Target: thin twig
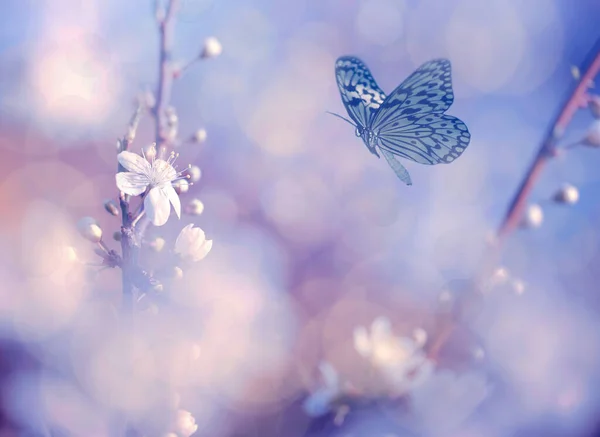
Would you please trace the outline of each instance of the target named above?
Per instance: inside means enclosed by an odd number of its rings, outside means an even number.
[[[173,28],[174,16],[179,5],[179,0],[169,0],[165,15],[159,22],[160,43],[159,50],[159,72],[157,89],[156,94],[156,104],[154,108],[155,125],[155,141],[159,151],[163,150],[163,147],[167,141],[164,116],[165,116],[165,110],[169,103],[173,78],[171,58],[172,54]]]

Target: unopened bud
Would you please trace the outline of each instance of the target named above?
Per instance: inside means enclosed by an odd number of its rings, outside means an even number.
[[[553,200],[558,203],[563,204],[572,205],[576,203],[579,199],[579,193],[576,187],[569,184],[566,184],[558,190],[553,197]]]
[[[178,118],[177,113],[175,107],[171,106],[170,106],[165,109],[165,115],[167,123],[172,124],[170,125],[177,124],[178,122]]]
[[[114,200],[110,199],[109,199],[104,202],[104,207],[106,211],[110,214],[114,216],[119,216],[119,208]]]
[[[93,243],[99,243],[102,239],[102,231],[100,227],[97,223],[95,219],[91,217],[83,217],[77,224],[77,228],[79,232],[84,238]]]
[[[528,206],[527,210],[525,212],[522,223],[523,227],[532,229],[540,227],[543,221],[544,216],[543,215],[543,211],[541,207],[537,204],[533,204]]]
[[[176,266],[174,268],[173,266],[172,276],[173,274],[173,279],[174,279],[178,280],[183,278],[183,271],[180,267]]]
[[[579,67],[578,67],[574,65],[572,66],[571,67],[571,73],[573,78],[577,81],[579,81],[581,78],[581,73]]]
[[[180,179],[175,181],[171,184],[177,193],[178,194],[183,194],[188,192],[189,190],[190,185],[187,179]]]
[[[205,129],[201,128],[196,131],[193,137],[193,141],[200,144],[205,142],[207,138],[207,132]]]
[[[122,235],[121,231],[115,231],[113,234],[113,239],[116,241],[121,241],[122,237]]]
[[[222,52],[222,46],[218,39],[214,37],[208,37],[204,42],[203,48],[200,57],[206,59],[213,58],[219,56]]]
[[[595,147],[600,147],[600,119],[595,119],[591,124],[589,128],[583,141],[583,144],[588,146]]]
[[[590,98],[588,105],[592,114],[596,119],[600,118],[600,96],[596,95],[591,95]]]
[[[189,178],[191,182],[195,183],[199,181],[201,177],[201,169],[197,166],[194,165],[189,167],[186,172],[190,176]]]
[[[152,240],[148,242],[148,245],[153,251],[158,252],[162,251],[166,243],[163,237],[157,237]]]
[[[186,206],[185,211],[187,214],[196,216],[201,215],[204,210],[204,204],[198,199],[192,199]]]

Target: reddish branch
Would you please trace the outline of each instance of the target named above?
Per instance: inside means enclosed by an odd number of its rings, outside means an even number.
[[[541,144],[534,160],[530,166],[515,195],[497,232],[499,242],[516,229],[522,216],[529,195],[547,161],[555,155],[557,142],[563,135],[577,110],[587,101],[586,95],[589,85],[600,71],[600,39],[587,57],[584,74],[576,87],[564,104],[555,119]]]

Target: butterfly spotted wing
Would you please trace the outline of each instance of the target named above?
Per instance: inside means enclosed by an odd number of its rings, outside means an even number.
[[[366,65],[360,59],[349,56],[342,56],[336,61],[335,70],[337,83],[343,103],[349,115],[359,128],[364,128],[370,126],[378,110],[386,97],[385,93],[380,89]]]
[[[451,82],[451,63],[445,59],[436,59],[423,64],[390,94],[380,106],[371,120],[370,128],[378,135],[380,148],[394,155],[420,163],[429,165],[452,162],[461,155],[470,142],[470,134],[465,124],[459,118],[442,114],[451,106],[454,97]]]

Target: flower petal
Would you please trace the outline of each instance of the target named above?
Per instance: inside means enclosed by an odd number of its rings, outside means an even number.
[[[175,245],[175,249],[174,249],[176,253],[181,254],[187,253],[190,243],[190,232],[193,227],[193,224],[189,224],[184,227],[180,232],[176,240]]]
[[[144,200],[144,209],[148,217],[155,226],[163,226],[167,221],[170,214],[170,202],[164,191],[159,188],[154,188],[149,191]]]
[[[117,157],[119,163],[127,170],[134,173],[148,175],[151,170],[151,166],[149,162],[138,154],[127,151],[122,151],[124,152],[119,153]]]
[[[205,258],[208,254],[212,248],[213,242],[212,240],[205,240],[203,244],[199,247],[192,253],[191,254],[192,257],[195,262],[199,261]]]
[[[119,190],[128,195],[135,196],[141,195],[146,189],[148,185],[148,178],[143,175],[131,172],[121,172],[116,174],[116,184]]]
[[[178,195],[173,186],[169,184],[170,185],[162,186],[161,189],[165,195],[173,206],[173,208],[179,219],[181,215],[181,203]]]

